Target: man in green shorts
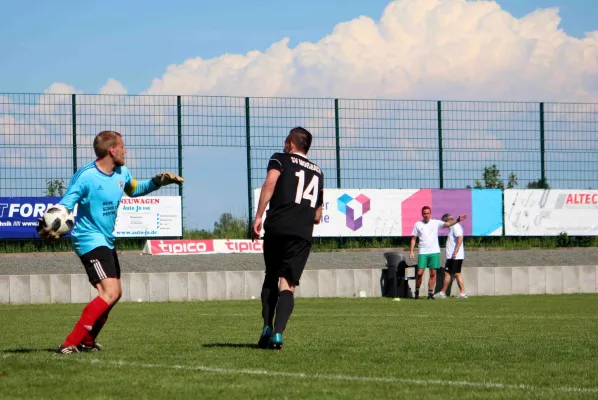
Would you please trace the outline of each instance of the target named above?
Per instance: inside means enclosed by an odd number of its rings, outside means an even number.
[[[419,299],[419,290],[421,285],[423,273],[425,268],[430,268],[430,275],[428,289],[428,299],[434,299],[433,295],[435,286],[436,276],[436,270],[440,268],[440,250],[438,238],[438,230],[441,228],[449,228],[462,220],[466,219],[466,215],[460,216],[455,220],[454,219],[446,222],[439,220],[431,219],[432,212],[429,206],[422,207],[422,214],[423,220],[416,222],[413,228],[410,249],[410,259],[414,261],[414,251],[416,239],[419,238],[418,274],[416,280],[416,285],[415,298]]]

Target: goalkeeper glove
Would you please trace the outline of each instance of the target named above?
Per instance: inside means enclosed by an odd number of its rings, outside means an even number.
[[[43,218],[39,218],[38,220],[38,224],[36,228],[37,232],[42,239],[53,241],[51,240],[56,240],[60,238],[60,236],[52,227],[48,227],[44,219]]]
[[[175,174],[168,172],[163,172],[165,173],[157,174],[154,178],[153,176],[152,181],[158,186],[163,186],[175,183],[180,184],[184,182],[183,178]]]

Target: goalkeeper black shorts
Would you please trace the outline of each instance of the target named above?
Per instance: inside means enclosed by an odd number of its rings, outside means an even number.
[[[108,278],[116,278],[120,279],[121,275],[121,271],[116,249],[110,249],[105,246],[101,246],[94,249],[89,252],[82,255],[80,259],[84,266],[90,282],[94,286],[102,280]]]

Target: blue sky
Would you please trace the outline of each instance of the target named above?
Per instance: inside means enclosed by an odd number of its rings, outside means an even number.
[[[363,75],[358,68],[343,75],[338,69],[322,70],[322,79],[313,83],[311,72],[298,75],[296,86],[305,85],[305,90],[282,88],[262,91],[260,79],[252,86],[218,85],[205,89],[204,75],[229,68],[233,77],[238,72],[242,83],[247,60],[222,61],[203,71],[185,61],[199,57],[205,60],[228,54],[244,55],[251,50],[265,52],[272,44],[289,37],[288,48],[294,49],[301,43],[316,42],[330,34],[337,24],[365,15],[378,22],[390,0],[342,0],[289,2],[273,1],[204,1],[180,0],[167,2],[129,0],[79,1],[68,0],[49,2],[26,0],[14,1],[0,0],[0,93],[41,93],[57,82],[65,83],[84,93],[97,93],[109,78],[116,79],[133,95],[155,86],[151,81],[160,77],[162,84],[159,93],[172,94],[197,84],[185,94],[282,95],[288,95],[389,97],[388,93],[397,93],[400,98],[470,98],[482,100],[562,100],[583,100],[598,98],[598,73],[569,54],[561,60],[552,55],[555,67],[521,72],[522,80],[512,82],[512,87],[503,84],[505,77],[512,77],[527,64],[527,59],[519,57],[524,48],[510,42],[505,47],[516,49],[513,63],[498,67],[478,82],[474,79],[491,70],[496,61],[486,61],[487,55],[480,56],[474,72],[462,81],[452,82],[454,74],[467,75],[468,65],[439,77],[434,54],[404,74],[417,82],[404,90],[400,85],[388,92],[382,77],[374,85],[368,77],[377,75],[370,71]],[[188,204],[201,197],[202,207],[185,208],[190,228],[211,228],[220,213],[230,211],[238,215],[247,213],[245,149],[189,148],[184,152],[186,176],[185,194]],[[540,8],[559,7],[560,27],[570,37],[583,39],[585,32],[598,30],[598,0],[499,0],[500,7],[518,19]],[[367,22],[342,32],[340,42],[353,43],[369,36]],[[316,51],[334,62],[345,57],[355,57],[350,48],[332,49],[322,46]],[[496,21],[477,28],[470,42],[496,28]],[[286,58],[284,47],[264,62]],[[538,18],[532,29],[541,30],[546,17]],[[277,70],[265,70],[261,76],[274,79]],[[427,21],[424,33],[433,31],[436,23]],[[292,65],[305,65],[310,59],[308,54]],[[167,73],[167,67],[174,64],[180,67],[173,73]],[[588,93],[578,93],[577,85],[584,86]],[[196,171],[207,171],[218,173],[191,175]],[[439,27],[440,35],[433,41],[440,42],[443,31]],[[576,54],[581,57],[588,52],[581,49]],[[187,80],[183,79],[189,71],[195,73]],[[581,69],[574,72],[567,62]],[[231,160],[231,169],[223,166]],[[214,194],[206,200],[205,193]],[[415,75],[423,75],[419,82]]]
[[[23,0],[15,1],[1,0],[0,5],[0,53],[3,59],[0,65],[0,92],[41,92],[54,82],[66,82],[87,93],[94,93],[111,77],[120,80],[132,95],[147,89],[152,79],[160,76],[168,65],[182,62],[191,57],[211,58],[226,53],[244,53],[252,49],[264,50],[271,44],[287,36],[291,38],[291,46],[303,41],[316,41],[329,33],[336,24],[363,15],[378,19],[389,1],[385,0],[331,0],[327,1],[305,0],[300,2],[227,0],[217,1],[193,0],[160,1],[120,0],[88,1],[63,0],[51,1]],[[520,17],[539,8],[560,7],[561,26],[570,36],[581,37],[587,31],[598,29],[598,0],[499,0],[501,7],[515,16]]]

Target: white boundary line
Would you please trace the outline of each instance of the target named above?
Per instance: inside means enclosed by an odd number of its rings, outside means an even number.
[[[522,384],[517,385],[497,383],[485,382],[451,381],[441,380],[429,380],[354,376],[299,373],[262,370],[220,368],[216,367],[175,365],[155,364],[136,363],[124,361],[105,361],[98,359],[93,359],[88,362],[97,365],[112,365],[124,367],[158,369],[170,369],[185,370],[236,375],[249,375],[276,376],[298,378],[309,380],[355,381],[362,382],[403,383],[424,386],[430,385],[468,387],[486,389],[503,389],[537,391],[561,392],[572,393],[598,393],[598,388],[560,387],[547,387],[545,388]],[[86,362],[88,360],[73,360],[74,361]]]
[[[213,367],[199,365],[194,366],[139,363],[124,361],[106,361],[99,359],[88,359],[72,358],[72,355],[59,355],[57,359],[64,361],[87,363],[91,365],[100,365],[150,369],[165,369],[180,370],[237,375],[275,376],[297,378],[311,380],[349,381],[356,382],[399,383],[420,386],[427,386],[431,385],[440,386],[465,387],[481,389],[512,390],[518,390],[542,392],[543,391],[555,393],[589,393],[594,394],[598,393],[598,387],[589,388],[577,387],[540,387],[524,384],[508,384],[488,382],[476,382],[441,380],[428,380],[401,378],[367,377],[357,376],[316,374],[247,369],[237,369]],[[2,358],[14,357],[18,354],[4,354]]]

